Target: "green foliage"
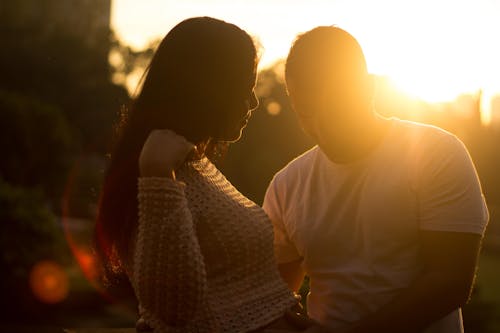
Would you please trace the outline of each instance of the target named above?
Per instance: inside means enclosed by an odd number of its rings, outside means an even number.
[[[0,146],[3,152],[0,176],[10,184],[27,187],[39,186],[51,202],[54,209],[58,210],[61,195],[68,179],[68,172],[80,155],[108,153],[113,133],[112,129],[121,106],[129,101],[126,89],[111,82],[112,69],[108,63],[108,53],[112,43],[116,44],[109,31],[103,31],[97,36],[79,36],[69,29],[48,29],[42,20],[27,20],[11,19],[1,12],[0,35],[4,52],[0,52],[0,111],[3,117],[0,127]],[[10,3],[7,10],[25,12],[25,1],[18,4]]]
[[[0,167],[0,173],[3,180],[15,185],[27,187],[39,186],[46,189],[46,194],[52,197],[58,194],[55,190],[61,185],[64,178],[60,176],[65,174],[68,167],[68,161],[72,146],[70,129],[63,113],[58,108],[40,101],[35,98],[12,92],[0,91],[0,110],[3,120],[0,124],[0,149],[2,153],[2,163]]]
[[[473,301],[465,306],[463,310],[464,322],[464,328],[465,332],[484,333],[497,333],[500,327],[500,321],[496,315],[500,309],[498,305],[492,302],[487,302],[480,299],[473,299]]]
[[[82,156],[77,159],[67,181],[65,193],[63,200],[63,204],[66,210],[65,213],[72,217],[86,218],[94,221],[96,214],[98,198],[103,180],[106,161],[103,156],[96,154],[90,155]]]
[[[463,308],[464,316],[464,324],[466,332],[477,332],[492,333],[500,331],[500,318],[498,315],[500,312],[500,286],[498,282],[500,281],[500,268],[498,264],[500,259],[499,251],[486,251],[486,247],[480,257],[478,271],[476,279],[476,285],[470,302]]]
[[[11,186],[0,179],[0,264],[5,273],[0,276],[0,291],[2,295],[1,304],[12,306],[22,306],[31,301],[31,295],[28,282],[30,270],[36,262],[47,259],[62,263],[69,263],[69,250],[65,243],[62,231],[46,202],[41,191]]]
[[[153,56],[156,49],[161,41],[162,40],[153,40],[144,50],[134,50],[129,46],[124,44],[113,35],[111,39],[111,43],[110,54],[112,59],[111,63],[114,72],[120,73],[126,76],[137,70],[145,70],[148,66]]]
[[[89,151],[106,152],[110,138],[112,125],[115,120],[121,105],[128,102],[128,95],[125,89],[112,83],[110,77],[112,72],[107,61],[111,35],[107,40],[92,44],[86,43],[79,37],[73,35],[69,32],[59,30],[46,34],[41,27],[33,26],[23,27],[3,27],[0,31],[3,49],[9,52],[0,52],[0,89],[17,92],[37,99],[60,109],[66,117],[69,123],[73,140],[78,143],[77,148]]]
[[[35,311],[40,310],[31,294],[28,284],[29,271],[38,260],[51,259],[60,263],[69,263],[70,253],[57,219],[64,191],[69,185],[70,208],[77,207],[73,211],[81,215],[88,215],[92,202],[96,200],[103,165],[104,153],[108,152],[113,126],[121,106],[130,100],[124,87],[112,83],[111,76],[113,70],[108,63],[108,54],[112,43],[109,28],[103,25],[103,29],[91,33],[79,32],[71,26],[72,18],[63,13],[61,23],[48,22],[49,10],[56,8],[56,2],[49,5],[31,1],[10,1],[0,5],[0,37],[2,44],[0,55],[0,111],[2,118],[0,125],[0,146],[2,153],[2,162],[0,166],[0,263],[5,272],[0,279],[1,303],[3,309],[7,306],[23,320],[27,318],[30,303]],[[5,318],[6,312],[2,310],[0,317]]]
[[[28,189],[12,186],[0,180],[0,228],[1,264],[3,268],[12,268],[11,272],[16,277],[26,277],[26,269],[39,260],[44,259],[50,259],[59,261],[67,259],[66,248],[62,231],[41,192],[35,189]],[[17,237],[22,235],[22,239]]]

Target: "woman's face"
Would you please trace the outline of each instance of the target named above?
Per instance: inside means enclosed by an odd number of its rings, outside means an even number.
[[[239,87],[235,87],[232,96],[228,96],[229,103],[228,108],[227,130],[225,132],[222,139],[228,142],[233,142],[237,141],[241,138],[243,129],[245,128],[252,114],[252,111],[258,107],[259,102],[255,93],[256,73],[254,72],[251,80],[245,84],[244,84]]]

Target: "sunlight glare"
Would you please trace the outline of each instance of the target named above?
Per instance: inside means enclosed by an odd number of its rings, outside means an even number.
[[[306,1],[288,0],[255,0],[251,2],[239,0],[188,0],[180,2],[156,0],[145,0],[141,2],[130,0],[114,0],[112,12],[112,24],[118,35],[123,41],[137,48],[145,47],[151,39],[160,38],[179,21],[190,16],[205,15],[217,17],[237,24],[251,34],[257,36],[263,45],[264,51],[260,67],[264,68],[273,64],[280,58],[285,58],[291,43],[297,34],[319,25],[337,25],[353,34],[361,44],[365,52],[370,73],[391,77],[398,87],[408,94],[430,102],[451,101],[462,93],[475,93],[481,88],[500,93],[500,43],[496,42],[500,24],[500,1],[482,0],[454,1],[450,0],[436,1],[429,0],[413,1],[382,0],[378,1],[358,0],[341,0],[337,1],[317,0]],[[130,91],[137,80],[137,73],[126,83]]]

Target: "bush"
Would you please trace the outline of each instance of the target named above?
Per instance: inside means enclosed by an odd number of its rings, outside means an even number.
[[[31,293],[29,286],[29,274],[33,265],[41,260],[50,260],[65,264],[70,262],[70,253],[65,241],[62,230],[58,224],[55,217],[48,207],[41,191],[34,189],[27,189],[11,186],[0,179],[0,264],[5,273],[0,276],[0,288],[2,296],[1,300],[2,315],[6,315],[5,310],[29,312],[29,307],[37,305]]]
[[[0,111],[2,115],[2,122],[0,122],[0,149],[2,153],[2,162],[0,166],[0,176],[7,182],[16,186],[27,187],[41,187],[49,198],[55,198],[59,197],[71,157],[71,134],[64,114],[57,108],[31,97],[16,93],[0,90]]]

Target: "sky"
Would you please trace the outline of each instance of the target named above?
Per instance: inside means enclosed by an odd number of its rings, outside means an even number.
[[[259,39],[264,51],[260,68],[269,66],[278,59],[286,57],[289,48],[296,35],[320,25],[336,25],[350,32],[360,43],[365,53],[370,72],[390,77],[397,87],[410,94],[431,102],[449,101],[462,93],[473,93],[482,88],[485,98],[500,92],[500,0],[421,0],[417,1],[393,0],[254,0],[250,1],[234,0],[112,0],[112,27],[123,42],[137,49],[144,48],[152,40],[163,37],[174,25],[186,18],[194,16],[211,16],[234,23]]]

